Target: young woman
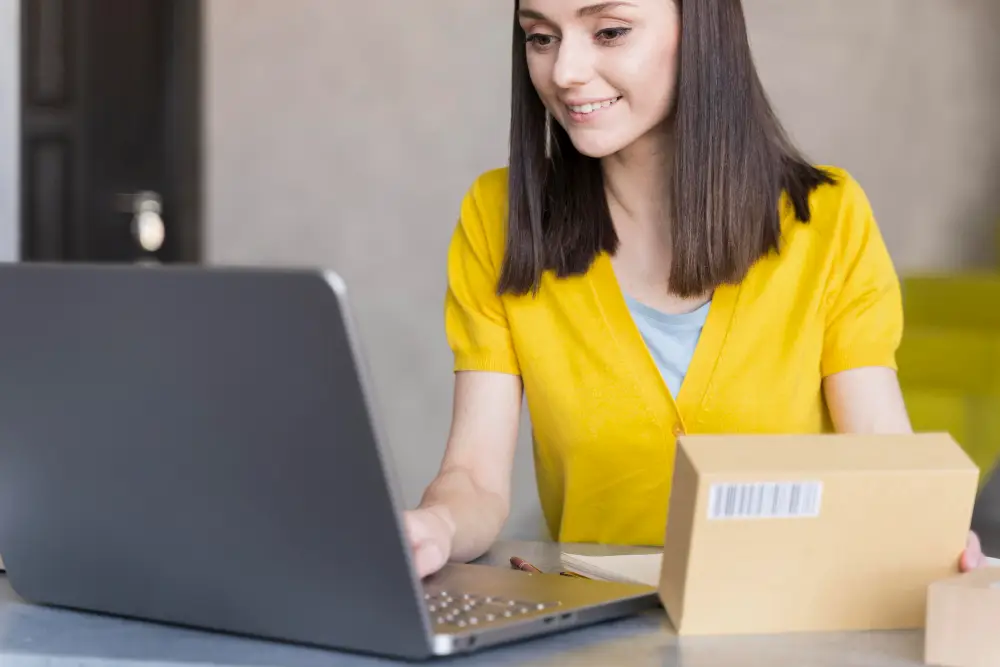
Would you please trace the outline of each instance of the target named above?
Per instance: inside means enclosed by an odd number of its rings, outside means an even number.
[[[813,167],[792,147],[775,117],[753,65],[740,0],[521,0],[515,4],[510,168],[483,174],[468,191],[450,248],[445,318],[456,371],[453,421],[444,462],[417,509],[407,514],[407,527],[421,575],[433,573],[448,561],[474,560],[492,545],[508,516],[512,467],[523,391],[532,421],[539,495],[551,536],[558,541],[661,545],[666,527],[676,435],[687,433],[907,432],[911,429],[895,373],[895,355],[903,324],[899,281],[862,188],[843,169]],[[972,535],[961,566],[976,567],[983,557]]]

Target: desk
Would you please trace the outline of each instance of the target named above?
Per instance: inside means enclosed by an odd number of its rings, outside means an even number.
[[[676,638],[662,610],[631,618],[495,649],[442,663],[474,667],[499,666],[552,666],[709,667],[910,667],[922,665],[922,632],[890,632],[763,637]],[[397,664],[390,661],[312,649],[29,605],[17,599],[4,577],[0,575],[0,664],[4,667],[352,667]],[[509,557],[517,554],[545,570],[557,570],[560,550],[556,544],[503,542],[480,562],[509,568]],[[567,545],[564,550],[585,554],[632,553],[603,547]]]

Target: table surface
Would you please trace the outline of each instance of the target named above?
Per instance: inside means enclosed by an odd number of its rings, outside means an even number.
[[[918,631],[847,633],[745,637],[676,637],[662,609],[626,619],[578,629],[445,661],[474,667],[517,665],[617,665],[669,667],[802,667],[910,667],[923,664],[923,633]],[[5,667],[234,667],[348,667],[404,663],[122,619],[31,605],[20,600],[0,575],[0,663]],[[508,568],[510,555],[521,556],[545,570],[558,570],[560,551],[597,555],[636,552],[606,547],[525,542],[501,542],[481,562]]]

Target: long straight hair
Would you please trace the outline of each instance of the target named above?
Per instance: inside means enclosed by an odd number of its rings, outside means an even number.
[[[678,75],[672,116],[674,143],[670,173],[672,262],[668,290],[681,297],[702,295],[721,285],[739,283],[758,259],[779,248],[781,235],[780,198],[786,192],[799,221],[810,221],[809,194],[820,185],[834,182],[830,174],[809,164],[791,143],[771,107],[753,62],[741,0],[670,0],[677,3],[681,17]],[[517,19],[520,0],[515,0],[513,46],[507,239],[497,292],[519,294],[537,291],[543,274],[552,270],[559,278],[586,272],[600,252],[615,253],[618,243],[607,200],[600,160],[581,155],[559,123],[547,122],[545,108],[531,81],[526,54],[526,36]]]

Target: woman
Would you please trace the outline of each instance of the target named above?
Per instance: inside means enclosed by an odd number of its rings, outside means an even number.
[[[911,429],[895,372],[895,353],[903,330],[899,283],[865,195],[847,172],[809,165],[784,136],[753,67],[740,0],[520,0],[515,6],[510,167],[482,175],[467,194],[449,251],[446,326],[456,370],[453,422],[442,468],[406,521],[420,575],[433,573],[448,561],[474,560],[492,545],[508,516],[512,465],[523,391],[533,423],[538,487],[547,524],[554,540],[627,544],[663,544],[677,433],[907,432]],[[972,535],[961,567],[977,566],[983,557]]]

